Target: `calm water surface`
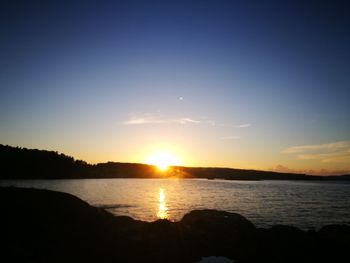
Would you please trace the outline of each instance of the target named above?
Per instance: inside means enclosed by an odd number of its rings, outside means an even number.
[[[83,180],[46,180],[0,181],[0,185],[42,188],[70,193],[77,196],[91,204],[104,208],[116,215],[127,215],[137,219],[151,221],[160,218],[167,218],[174,221],[179,221],[186,212],[196,209],[210,208],[240,213],[246,217],[258,226],[265,227],[275,224],[285,224],[297,226],[304,229],[315,228],[328,224],[339,223],[350,224],[350,183],[346,182],[255,181],[235,181],[191,179],[85,179]]]

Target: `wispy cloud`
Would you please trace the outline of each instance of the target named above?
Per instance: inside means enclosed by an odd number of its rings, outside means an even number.
[[[293,146],[288,148],[283,151],[285,153],[301,153],[312,150],[335,150],[347,148],[350,148],[350,141],[337,141],[339,142],[334,142],[325,144],[311,145],[297,146]]]
[[[294,146],[288,148],[282,151],[284,153],[291,154],[295,154],[299,159],[308,160],[319,160],[322,162],[327,162],[332,163],[330,162],[345,163],[350,162],[350,141],[337,141],[339,142],[334,142],[323,144],[312,145]]]
[[[165,123],[165,121],[153,118],[154,117],[150,117],[144,116],[146,117],[134,117],[122,122],[121,124],[126,125],[133,125],[150,124]]]
[[[184,125],[189,124],[202,124],[215,125],[215,122],[211,120],[203,119],[195,119],[188,117],[175,118],[171,119],[172,118],[166,118],[161,116],[149,114],[145,114],[141,116],[133,116],[128,119],[128,120],[121,122],[122,125],[135,125],[156,124],[180,124]]]
[[[251,124],[249,123],[244,123],[246,124],[241,124],[236,127],[238,128],[247,128],[251,126]]]
[[[223,140],[236,140],[242,138],[239,136],[233,135],[231,136],[224,136],[219,139]]]

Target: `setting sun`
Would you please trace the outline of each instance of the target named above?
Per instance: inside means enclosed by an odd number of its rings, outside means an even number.
[[[169,152],[165,151],[157,151],[148,156],[145,161],[148,164],[154,165],[161,171],[165,171],[167,170],[169,166],[180,165],[181,163],[181,161],[173,154]]]

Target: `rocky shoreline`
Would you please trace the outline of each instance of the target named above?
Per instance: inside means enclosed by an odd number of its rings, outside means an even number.
[[[211,256],[223,256],[231,259],[235,262],[350,262],[350,225],[327,225],[316,231],[303,231],[297,228],[289,226],[277,225],[267,229],[258,228],[248,220],[239,214],[213,210],[195,210],[185,215],[180,222],[171,222],[167,220],[159,220],[152,222],[139,221],[126,216],[114,216],[102,209],[91,206],[73,195],[54,191],[8,187],[0,187],[2,239],[1,252],[2,262],[198,262],[202,257]]]

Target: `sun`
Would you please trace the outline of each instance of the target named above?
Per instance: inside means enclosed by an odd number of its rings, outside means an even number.
[[[157,151],[149,155],[145,160],[146,163],[151,165],[155,165],[160,171],[165,171],[170,167],[168,166],[173,166],[180,165],[181,163],[180,159],[173,154],[167,151],[161,150],[163,151]]]

